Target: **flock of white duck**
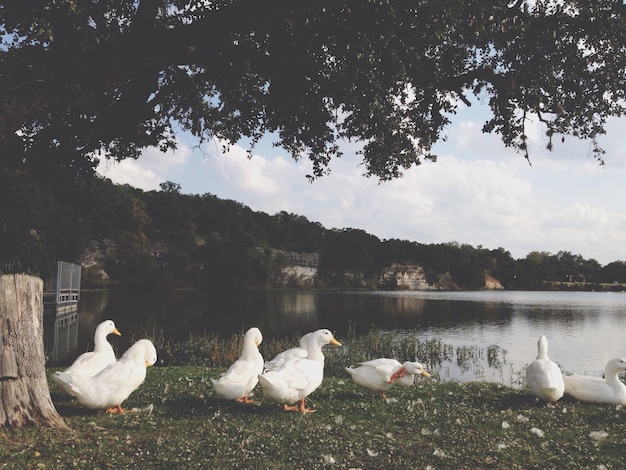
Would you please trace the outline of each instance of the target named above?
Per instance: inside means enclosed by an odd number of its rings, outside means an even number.
[[[262,386],[264,397],[283,405],[283,410],[307,413],[316,411],[305,406],[305,399],[322,384],[324,365],[323,346],[330,344],[342,346],[328,329],[321,329],[307,334],[300,339],[300,345],[282,352],[270,361],[265,362],[258,348],[262,341],[261,331],[254,326],[244,334],[241,356],[217,379],[210,379],[216,396],[222,399],[248,403],[256,403],[249,396],[258,383]],[[151,341],[144,339],[137,341],[117,361],[113,348],[106,338],[110,334],[120,335],[113,321],[107,320],[97,326],[94,337],[94,350],[83,354],[65,371],[58,371],[51,377],[63,390],[74,396],[81,405],[91,409],[105,409],[111,413],[123,413],[122,403],[145,381],[147,367],[156,364],[157,352]],[[548,339],[542,335],[538,341],[538,357],[526,367],[527,384],[531,393],[542,402],[555,403],[565,394],[582,401],[615,404],[626,404],[626,386],[619,380],[619,374],[626,372],[626,359],[616,358],[607,363],[603,378],[578,374],[564,375],[558,365],[548,358]],[[395,385],[408,386],[413,384],[416,376],[431,377],[418,362],[401,362],[388,358],[378,358],[345,369],[355,383],[386,398],[385,392]]]
[[[608,361],[605,367],[603,377],[598,377],[578,374],[564,375],[558,365],[548,358],[548,342],[546,336],[541,336],[538,341],[538,357],[526,367],[526,377],[527,385],[532,394],[540,400],[547,403],[554,403],[566,394],[578,400],[597,403],[616,404],[626,404],[626,385],[620,381],[619,374],[626,372],[626,359],[620,358],[615,358]]]
[[[154,365],[157,359],[157,352],[152,342],[143,338],[135,343],[117,360],[113,348],[106,338],[111,333],[120,335],[113,321],[107,320],[97,326],[94,336],[94,350],[80,355],[70,367],[64,371],[55,372],[52,378],[64,391],[74,396],[81,405],[91,409],[105,409],[110,413],[124,413],[121,405],[145,380],[147,367]]]

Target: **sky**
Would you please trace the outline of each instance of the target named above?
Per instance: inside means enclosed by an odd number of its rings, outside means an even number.
[[[331,162],[331,174],[311,182],[305,177],[312,172],[309,160],[293,161],[284,149],[273,146],[270,138],[262,140],[253,150],[253,157],[248,159],[247,146],[233,145],[224,153],[220,143],[212,141],[197,149],[197,142],[190,135],[180,134],[178,150],[164,154],[157,149],[147,149],[138,160],[128,159],[120,163],[102,161],[97,171],[117,184],[128,184],[144,190],[158,190],[160,183],[167,181],[178,183],[185,194],[210,194],[239,202],[255,210],[272,215],[282,211],[303,216],[328,228],[350,228],[361,229],[382,239],[401,239],[427,244],[454,242],[490,249],[504,248],[517,260],[534,251],[557,253],[561,250],[606,264],[626,258],[626,118],[609,120],[607,134],[598,140],[605,151],[605,166],[600,166],[592,155],[589,142],[566,136],[564,144],[558,138],[551,152],[546,149],[545,130],[531,123],[529,133],[531,166],[522,155],[503,145],[496,134],[483,134],[480,129],[489,115],[486,107],[478,103],[458,111],[446,131],[447,141],[436,144],[433,150],[438,156],[437,162],[426,162],[405,172],[403,177],[387,182],[365,177],[355,144],[342,143],[343,156]]]

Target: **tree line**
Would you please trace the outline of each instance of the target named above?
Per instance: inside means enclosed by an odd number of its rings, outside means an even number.
[[[435,284],[441,275],[447,275],[455,288],[478,289],[485,287],[486,276],[492,276],[508,289],[580,288],[603,289],[602,284],[626,283],[626,262],[615,261],[605,266],[567,251],[530,253],[524,258],[515,260],[505,248],[490,249],[453,242],[426,244],[417,241],[393,239],[383,240],[360,229],[348,228],[328,228],[297,214],[282,212],[272,215],[256,211],[236,201],[221,199],[211,194],[189,195],[181,193],[179,184],[164,182],[158,191],[145,191],[126,185],[117,185],[105,178],[89,174],[79,178],[56,178],[48,183],[30,184],[16,175],[14,185],[4,185],[1,190],[15,202],[3,210],[0,234],[0,261],[6,270],[35,273],[45,278],[53,275],[57,259],[83,263],[83,287],[109,287],[113,286],[224,289],[276,287],[285,262],[276,252],[316,253],[319,263],[315,288],[396,288],[395,283],[380,283],[382,270],[394,264],[422,266],[428,283]]]

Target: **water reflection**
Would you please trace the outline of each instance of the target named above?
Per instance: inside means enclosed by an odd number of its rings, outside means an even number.
[[[60,363],[73,360],[77,356],[78,338],[79,333],[78,310],[64,313],[57,316],[50,314],[44,315],[44,350],[50,363]]]
[[[303,332],[307,332],[311,329],[311,325],[320,325],[318,314],[319,309],[316,295],[311,292],[286,291],[281,295],[267,295],[263,292],[256,292],[251,295],[246,308],[252,313],[257,312],[258,316],[257,324],[265,335],[276,336],[286,336],[297,335]]]
[[[399,335],[410,335],[424,341],[436,338],[451,347],[452,357],[441,364],[441,377],[450,380],[471,380],[477,378],[506,382],[535,357],[537,338],[544,333],[550,340],[550,356],[566,370],[581,372],[602,370],[608,358],[626,356],[620,332],[626,327],[626,295],[619,293],[563,292],[343,292],[299,291],[256,291],[237,296],[225,296],[195,291],[157,292],[146,293],[122,291],[84,291],[79,302],[78,348],[81,352],[88,349],[96,326],[104,319],[113,319],[123,336],[110,339],[119,354],[135,340],[145,336],[184,339],[191,334],[217,333],[225,336],[257,325],[266,337],[293,337],[321,327],[329,328],[344,341],[350,328],[364,335],[373,328]],[[473,363],[467,358],[478,358]]]

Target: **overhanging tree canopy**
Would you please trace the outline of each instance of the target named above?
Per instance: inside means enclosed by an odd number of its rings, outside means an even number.
[[[468,103],[473,94],[489,104],[493,114],[482,130],[498,133],[505,144],[526,152],[525,124],[532,116],[544,123],[550,147],[554,136],[572,135],[593,140],[604,131],[606,118],[624,113],[626,57],[626,8],[621,0],[518,1],[508,4],[500,0],[364,1],[329,0],[312,2],[243,0],[190,1],[186,0],[27,0],[0,4],[2,42],[0,80],[0,149],[5,168],[43,161],[66,168],[93,168],[92,153],[100,151],[116,159],[135,157],[147,146],[174,147],[176,129],[185,129],[202,139],[217,137],[233,142],[247,136],[254,143],[268,131],[276,134],[280,144],[296,158],[306,155],[313,163],[314,177],[324,174],[333,158],[339,155],[338,138],[362,140],[366,174],[387,180],[425,159],[435,159],[430,147],[444,137],[443,130],[460,102]],[[596,147],[596,157],[602,162],[602,150]]]

